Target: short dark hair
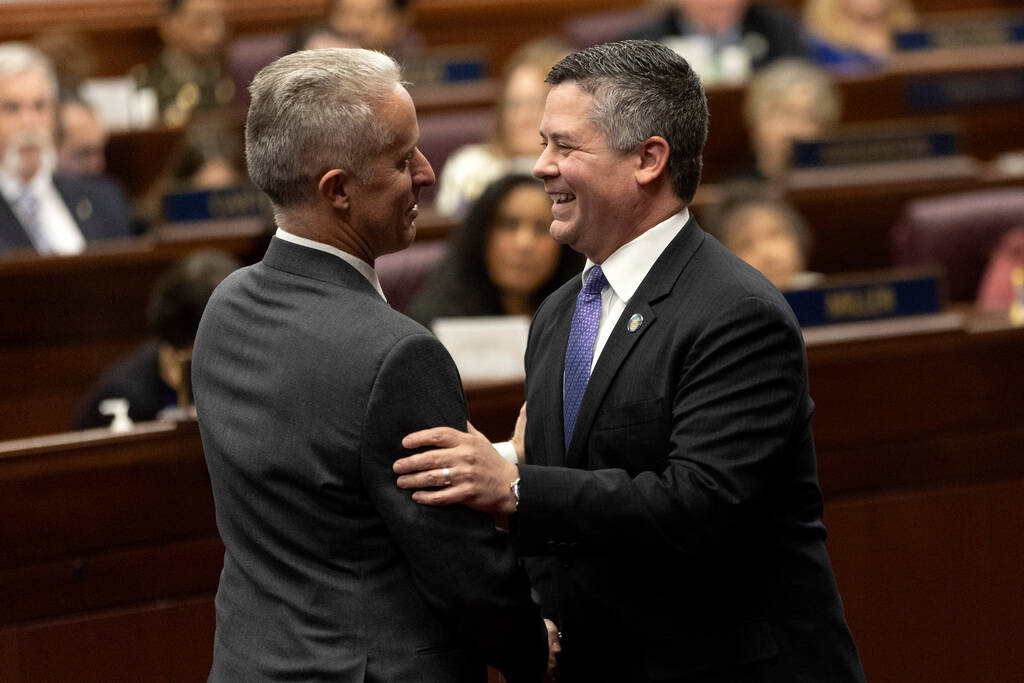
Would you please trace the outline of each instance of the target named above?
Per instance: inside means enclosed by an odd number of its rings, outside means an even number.
[[[205,306],[217,285],[240,265],[235,259],[225,252],[213,250],[205,250],[194,253],[162,275],[158,280],[149,298],[148,313],[150,325],[159,340],[179,349],[188,348],[193,344]]]
[[[708,129],[708,111],[705,93],[698,77],[684,58],[660,43],[647,40],[627,40],[594,46],[572,54],[557,63],[548,74],[546,81],[555,85],[571,81],[594,98],[588,118],[602,133],[611,148],[621,152],[633,150],[651,136],[660,136],[668,142],[670,151],[667,169],[676,195],[687,202],[691,201],[699,184],[702,167],[702,152]]]

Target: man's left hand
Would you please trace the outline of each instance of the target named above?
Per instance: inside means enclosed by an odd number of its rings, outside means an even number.
[[[517,501],[509,486],[518,476],[518,467],[503,458],[493,447],[488,439],[470,424],[466,433],[449,427],[439,427],[412,433],[403,438],[402,446],[408,449],[431,448],[423,452],[397,460],[392,467],[398,476],[397,485],[404,489],[415,489],[412,498],[419,503],[429,505],[463,504],[481,512],[510,514],[515,511]]]

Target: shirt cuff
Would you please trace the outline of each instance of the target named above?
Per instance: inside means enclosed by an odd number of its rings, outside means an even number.
[[[511,441],[505,441],[503,442],[499,442],[492,444],[493,446],[502,457],[513,464],[518,464],[518,458],[514,447]]]

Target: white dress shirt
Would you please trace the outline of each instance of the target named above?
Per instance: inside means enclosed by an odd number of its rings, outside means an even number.
[[[42,235],[36,234],[26,226],[26,231],[38,252],[45,254],[54,254],[67,255],[80,253],[85,249],[86,241],[76,221],[53,183],[52,164],[44,161],[43,168],[26,184],[0,167],[0,191],[9,205],[24,227],[26,219],[20,214],[19,203],[25,192],[30,192],[38,202],[37,217],[37,228]]]
[[[370,283],[383,299],[387,301],[383,291],[377,274],[373,267],[364,261],[353,255],[327,244],[292,234],[278,227],[275,236],[283,240],[306,247],[318,250],[338,257],[356,269]]]
[[[653,227],[615,251],[600,265],[608,283],[602,290],[601,313],[591,366],[592,371],[619,318],[653,265],[690,219],[689,210],[685,209]],[[517,462],[516,454],[511,442],[501,442],[493,444],[501,456],[513,463]],[[584,284],[590,270],[596,265],[588,259],[581,275]]]
[[[615,251],[600,265],[608,283],[602,291],[601,313],[591,366],[592,371],[620,316],[640,285],[662,253],[681,230],[689,219],[688,208],[681,211],[638,236]],[[584,283],[594,263],[588,259],[581,275]]]

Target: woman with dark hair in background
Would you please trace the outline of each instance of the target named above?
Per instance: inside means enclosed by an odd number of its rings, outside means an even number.
[[[551,202],[541,183],[530,175],[510,173],[489,185],[473,205],[451,244],[447,254],[437,269],[410,304],[406,314],[427,326],[440,317],[500,315],[531,315],[543,299],[561,284],[580,272],[584,261],[579,254],[553,240],[549,233],[551,219]]]

